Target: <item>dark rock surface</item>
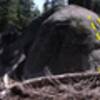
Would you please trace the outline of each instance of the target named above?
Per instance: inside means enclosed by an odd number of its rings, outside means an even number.
[[[45,67],[48,67],[53,74],[57,74],[69,72],[74,72],[85,71],[89,69],[94,66],[91,66],[90,56],[91,52],[99,47],[100,47],[100,42],[96,40],[95,35],[96,33],[91,29],[90,24],[91,23],[87,18],[88,16],[92,16],[94,22],[96,22],[96,20],[98,17],[96,14],[84,8],[82,8],[78,6],[71,5],[71,6],[64,7],[60,9],[53,14],[44,21],[41,26],[37,34],[38,34],[38,36],[32,46],[28,54],[24,68],[24,77],[26,78],[39,76],[44,74],[43,70],[44,70]],[[98,24],[96,23],[95,23],[96,25]],[[100,29],[99,27],[98,30]]]

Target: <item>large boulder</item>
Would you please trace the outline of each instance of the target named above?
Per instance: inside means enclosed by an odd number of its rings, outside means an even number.
[[[100,47],[100,41],[96,40],[95,35],[96,34],[90,26],[91,21],[90,21],[86,18],[90,15],[95,23],[96,21],[98,17],[95,13],[84,8],[78,6],[70,5],[71,6],[64,7],[60,9],[54,13],[43,22],[38,32],[37,31],[38,36],[35,40],[28,54],[24,68],[23,74],[24,78],[29,78],[39,76],[44,74],[44,71],[45,67],[48,67],[53,74],[59,74],[69,72],[76,72],[85,71],[92,68],[90,58],[91,52],[99,47]],[[94,24],[98,25],[97,24],[97,23]],[[98,30],[100,29],[99,27]]]

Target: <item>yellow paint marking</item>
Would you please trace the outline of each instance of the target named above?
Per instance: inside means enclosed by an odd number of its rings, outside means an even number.
[[[93,23],[92,16],[88,15],[90,16],[87,16],[87,18],[90,22],[90,27],[95,31],[96,35],[96,40],[99,40],[100,42],[100,32],[98,32],[94,22]],[[97,24],[98,22],[100,25],[100,18],[97,18],[96,22],[97,20]],[[100,73],[100,67],[97,68],[99,68],[98,70]]]
[[[98,18],[97,21],[100,25],[100,18]]]
[[[94,23],[95,22],[91,22],[91,28],[95,31],[97,31],[97,29]]]
[[[99,72],[100,74],[100,66],[98,68],[97,66],[97,70],[96,68],[97,72]]]
[[[90,16],[87,16],[88,21],[89,20],[92,20],[92,16],[88,15]]]
[[[99,40],[100,40],[100,32],[96,32],[96,39]]]

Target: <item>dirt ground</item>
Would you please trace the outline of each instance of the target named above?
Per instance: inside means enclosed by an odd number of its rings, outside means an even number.
[[[100,100],[100,74],[95,72],[90,73],[86,72],[88,73],[79,73],[67,74],[52,76],[43,77],[32,79],[27,80],[22,82],[16,82],[9,87],[10,88],[5,88],[3,83],[1,79],[0,90],[0,100]]]

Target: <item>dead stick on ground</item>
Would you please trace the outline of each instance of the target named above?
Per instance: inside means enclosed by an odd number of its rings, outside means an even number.
[[[96,72],[92,73],[73,73],[58,75],[52,76],[52,80],[58,80],[62,83],[66,84],[71,83],[67,81],[70,80],[68,79],[73,80],[74,84],[76,81],[74,80],[80,80],[78,81],[89,79],[92,77],[96,78],[95,77],[98,79],[96,80],[100,80],[100,74]],[[50,85],[53,83],[50,83],[49,79],[48,81],[48,75],[47,77],[43,77],[35,78],[23,81],[24,82],[17,82],[13,84],[11,84],[9,85],[9,89],[11,89],[17,86],[22,86],[23,87],[27,85],[32,84],[33,88],[39,87],[37,88]]]

